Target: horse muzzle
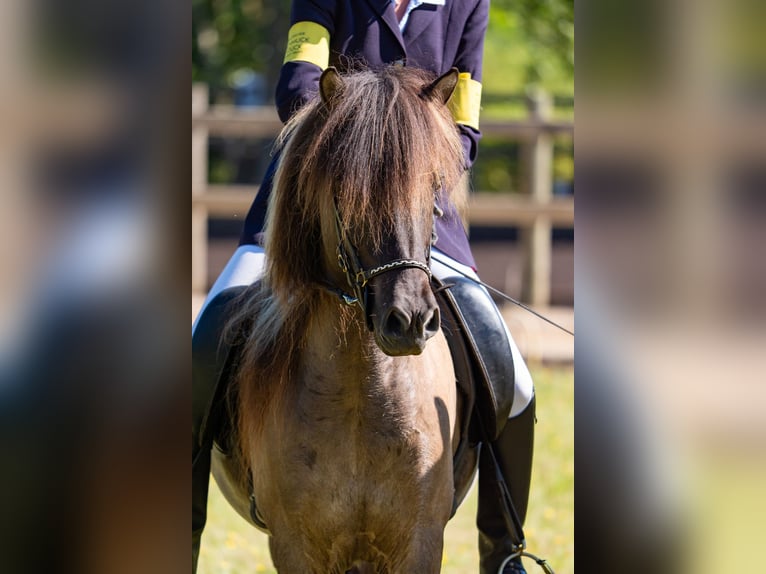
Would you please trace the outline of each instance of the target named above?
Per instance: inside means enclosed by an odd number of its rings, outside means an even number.
[[[410,309],[400,306],[393,306],[387,310],[379,324],[374,329],[377,344],[386,355],[393,356],[418,355],[422,353],[428,340],[436,334],[440,327],[440,312],[437,304],[428,302],[418,308]]]

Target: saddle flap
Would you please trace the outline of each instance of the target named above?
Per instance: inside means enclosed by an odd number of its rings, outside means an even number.
[[[442,314],[446,321],[445,335],[451,350],[457,376],[470,377],[468,381],[458,381],[462,388],[471,387],[475,396],[475,413],[480,419],[490,439],[494,440],[499,436],[511,411],[514,391],[514,369],[504,324],[497,310],[488,295],[473,281],[468,278],[458,276],[442,279],[445,288],[439,290],[437,296]],[[469,362],[467,366],[457,365],[462,360]]]
[[[228,415],[226,396],[230,389],[228,384],[231,374],[235,368],[239,350],[235,342],[227,340],[224,336],[224,330],[233,310],[232,306],[246,289],[243,285],[225,289],[216,295],[202,311],[192,338],[192,379],[193,412],[197,415],[193,417],[193,436],[197,437],[200,445],[218,438]]]

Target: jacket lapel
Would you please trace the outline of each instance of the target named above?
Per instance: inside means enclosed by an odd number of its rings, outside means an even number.
[[[424,32],[435,22],[445,6],[441,5],[423,4],[411,12],[404,33],[405,43],[410,44]]]
[[[404,41],[399,27],[399,23],[394,10],[394,4],[389,0],[367,0],[386,25],[399,44],[403,52],[406,53]]]

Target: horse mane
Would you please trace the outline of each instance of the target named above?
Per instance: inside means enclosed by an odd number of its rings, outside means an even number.
[[[424,70],[391,66],[379,71],[363,71],[344,76],[343,92],[325,104],[318,96],[308,103],[287,123],[276,144],[280,152],[264,231],[267,262],[263,279],[247,289],[239,301],[237,313],[230,325],[229,334],[242,342],[242,351],[235,378],[240,438],[245,452],[260,433],[265,416],[278,411],[278,403],[289,397],[291,375],[305,343],[305,333],[312,318],[327,294],[321,286],[326,277],[322,222],[332,222],[334,202],[353,242],[362,236],[376,247],[395,226],[397,213],[430,213],[437,190],[454,190],[464,169],[462,149],[456,126],[446,107],[423,91],[435,78]],[[345,326],[352,324],[354,310],[341,305]],[[458,205],[463,199],[452,197]]]

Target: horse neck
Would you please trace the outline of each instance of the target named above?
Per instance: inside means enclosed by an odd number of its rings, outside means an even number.
[[[367,329],[362,313],[355,310],[353,318],[343,317],[338,308],[338,301],[331,300],[327,304],[321,305],[311,322],[303,355],[302,368],[305,383],[314,389],[329,396],[343,395],[348,402],[360,406],[380,393],[397,394],[397,384],[402,375],[402,368],[411,360],[400,358],[396,363],[379,349],[371,332]]]

